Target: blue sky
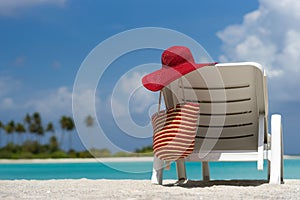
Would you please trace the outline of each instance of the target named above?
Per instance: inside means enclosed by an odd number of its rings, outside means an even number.
[[[27,112],[39,111],[45,121],[57,121],[61,115],[72,115],[72,90],[76,75],[82,63],[91,51],[101,42],[114,35],[127,30],[144,27],[162,27],[178,31],[192,38],[201,44],[215,61],[225,62],[250,61],[255,61],[264,65],[269,75],[270,107],[270,113],[283,113],[285,153],[290,154],[300,154],[299,142],[300,136],[298,129],[300,105],[300,72],[298,65],[300,58],[300,37],[299,14],[300,4],[295,0],[285,0],[275,3],[271,0],[247,1],[234,0],[226,1],[216,0],[192,1],[140,1],[136,0],[126,1],[100,1],[92,0],[82,1],[60,0],[0,0],[0,103],[1,121],[6,122],[11,119],[21,120]],[[97,90],[96,106],[99,122],[104,129],[109,132],[108,136],[113,143],[125,150],[133,150],[144,145],[151,144],[151,137],[139,138],[124,134],[116,124],[111,113],[110,102],[116,100],[117,104],[122,100],[122,96],[115,100],[111,96],[112,90],[117,83],[123,86],[124,96],[126,92],[126,88],[136,84],[144,72],[130,74],[119,79],[134,66],[150,63],[159,63],[161,51],[157,50],[145,50],[127,54],[121,57],[112,64],[100,81]],[[144,99],[136,96],[130,102],[130,106],[143,105],[140,110],[133,108],[131,116],[135,124],[143,126],[149,123],[148,109],[150,104],[154,104],[155,98],[152,94],[142,91]],[[96,147],[111,147],[103,143],[94,141]],[[117,111],[117,117],[122,117],[122,107]],[[78,148],[82,148],[79,141],[77,141]]]

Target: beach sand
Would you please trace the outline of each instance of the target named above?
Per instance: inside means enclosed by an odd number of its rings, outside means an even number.
[[[4,180],[0,181],[0,199],[83,199],[157,199],[155,200],[164,199],[210,199],[253,199],[257,200],[262,199],[300,199],[300,180],[285,180],[285,184],[279,185],[270,185],[263,181],[212,181],[208,182],[196,181],[189,181],[183,185],[173,186],[174,180],[170,180],[164,181],[164,186],[156,185],[152,185],[149,180],[93,180],[83,179],[75,180],[69,179],[67,180],[12,180],[14,181]]]

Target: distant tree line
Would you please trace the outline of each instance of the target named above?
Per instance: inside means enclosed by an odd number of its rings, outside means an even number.
[[[16,122],[12,120],[5,124],[4,122],[0,121],[0,146],[6,145],[10,143],[15,144],[22,144],[29,141],[36,141],[40,143],[45,135],[46,134],[51,134],[50,140],[57,140],[55,133],[56,131],[52,122],[49,122],[45,124],[43,122],[41,116],[38,112],[34,112],[32,115],[26,114],[22,122]],[[72,134],[74,134],[75,125],[72,117],[62,116],[59,121],[60,127],[62,131],[60,140],[59,141],[59,146],[62,148],[65,138],[64,138],[67,132],[69,134],[69,138],[68,149],[71,150],[72,148]],[[4,135],[6,135],[6,141],[4,141]]]
[[[140,149],[136,149],[134,153],[116,152],[118,153],[113,154],[107,149],[92,149],[89,151],[86,150],[77,152],[73,148],[73,139],[76,132],[73,118],[65,115],[60,118],[59,121],[60,130],[59,139],[57,137],[57,131],[54,126],[53,122],[44,123],[39,112],[35,112],[32,114],[26,114],[22,122],[18,122],[11,120],[6,123],[0,121],[0,158],[65,158],[70,157],[74,158],[100,157],[127,156],[139,156],[152,155],[152,146],[144,147]],[[89,114],[84,121],[87,127],[92,127],[94,123],[94,120]],[[45,141],[45,135],[50,140],[45,143],[42,142],[43,138]],[[67,143],[67,150],[63,150],[63,145]],[[65,141],[67,136],[67,142]]]
[[[32,114],[27,113],[21,122],[17,122],[13,120],[11,120],[6,123],[0,120],[0,158],[23,158],[46,157],[70,157],[68,156],[75,153],[72,144],[72,139],[74,134],[75,126],[74,121],[71,117],[67,116],[63,116],[59,119],[60,133],[60,140],[57,139],[56,130],[54,126],[53,122],[44,123],[41,116],[37,111]],[[67,133],[69,135],[68,140],[67,150],[63,151],[63,145],[65,142],[65,137]],[[49,137],[49,141],[44,144],[42,141]],[[89,156],[87,152],[85,157]]]

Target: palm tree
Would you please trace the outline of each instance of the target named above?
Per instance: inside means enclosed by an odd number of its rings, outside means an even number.
[[[90,115],[88,115],[85,119],[85,123],[87,127],[92,127],[94,124],[94,118]]]
[[[31,124],[31,120],[32,122],[31,117],[28,113],[27,113],[24,119],[24,122],[27,124]]]
[[[69,150],[72,150],[73,148],[72,142],[73,134],[72,134],[75,127],[75,125],[73,119],[70,117],[68,117],[67,120],[67,125],[66,129],[69,133]]]
[[[17,143],[21,144],[22,143],[21,140],[21,136],[22,138],[21,134],[23,134],[27,131],[26,130],[23,124],[19,123],[17,123],[15,129],[16,133],[17,132],[19,136],[19,142]]]
[[[31,118],[30,114],[27,113],[25,117],[24,118],[24,123],[27,130],[27,133],[33,134],[34,133],[33,130],[34,132],[34,127],[32,127],[32,116]],[[26,141],[28,138],[25,139],[25,140]]]
[[[89,126],[89,128],[94,126],[94,118],[90,115],[88,115],[85,119],[85,123],[88,128]],[[90,143],[91,147],[92,150],[93,148],[93,141],[88,142]],[[88,137],[91,138],[93,137]]]
[[[60,120],[60,124],[63,131],[62,136],[62,140],[60,141],[63,141],[64,131],[68,131],[69,133],[69,148],[67,149],[71,150],[72,148],[72,136],[71,132],[74,130],[75,126],[73,119],[71,117],[63,116],[62,116]]]
[[[8,124],[4,125],[6,126],[4,127],[7,135],[13,134],[15,130],[15,124],[13,120],[11,120]],[[9,137],[7,137],[7,145],[9,142]],[[11,142],[14,143],[13,139],[13,137]]]
[[[34,112],[32,116],[33,121],[38,125],[39,125],[43,122],[42,121],[40,114],[38,112]]]
[[[57,150],[58,150],[58,144],[57,139],[55,135],[55,133],[54,126],[52,122],[49,122],[46,127],[46,130],[44,131],[52,133],[51,134],[51,136],[49,140],[50,149],[52,149],[49,151],[53,152]]]
[[[32,118],[34,122],[35,128],[34,133],[36,133],[38,137],[39,143],[41,143],[41,139],[44,134],[44,127],[42,125],[42,120],[40,114],[38,112],[34,112],[36,113],[33,113]]]
[[[59,150],[59,146],[57,140],[58,139],[54,136],[51,136],[49,140],[49,149],[51,153],[55,152],[55,151]]]
[[[65,130],[67,129],[67,116],[63,116],[61,117],[59,122],[62,130],[61,137],[59,142],[61,149],[62,147],[62,145],[64,141]]]
[[[45,129],[46,132],[51,132],[52,134],[52,136],[54,136],[55,130],[54,131],[54,126],[52,122],[49,122],[46,127],[46,131]]]
[[[2,146],[2,142],[4,144],[2,141],[4,140],[4,134],[2,137],[2,129],[4,129],[4,125],[0,120],[0,148]]]

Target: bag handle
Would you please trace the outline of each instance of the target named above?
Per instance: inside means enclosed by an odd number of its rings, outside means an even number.
[[[158,112],[160,112],[161,102],[162,95],[162,91],[160,90],[159,96],[158,107]]]
[[[182,94],[183,102],[186,103],[184,90],[184,86],[183,83],[182,78],[180,78],[180,82],[179,83],[182,90]]]
[[[178,84],[179,86],[179,83],[182,90],[182,92],[183,102],[186,103],[184,89],[182,78],[180,78]],[[159,93],[158,108],[158,112],[160,112],[161,104],[162,95],[162,91],[161,89]],[[174,107],[176,111],[176,106],[174,106]]]

